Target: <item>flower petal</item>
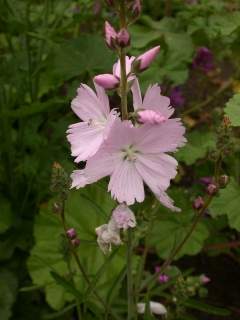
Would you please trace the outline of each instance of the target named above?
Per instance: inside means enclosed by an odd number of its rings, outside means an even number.
[[[101,119],[106,118],[110,111],[109,106],[109,102],[106,106],[103,102],[103,93],[101,93],[101,97],[99,98],[95,93],[89,86],[83,84],[78,88],[77,93],[77,97],[73,99],[71,105],[72,109],[78,117],[84,121],[88,121],[91,119]],[[106,102],[106,97],[104,99]]]
[[[131,89],[133,97],[133,104],[134,110],[142,109],[143,107],[141,92],[139,82],[137,78],[136,77],[132,85]]]
[[[67,131],[67,138],[71,145],[72,156],[76,157],[75,162],[77,163],[81,161],[85,161],[95,154],[98,150],[103,142],[104,136],[104,127],[89,124],[86,122],[81,122],[69,126],[69,128]]]
[[[186,139],[184,137],[185,129],[181,123],[180,119],[174,118],[176,119],[169,119],[160,125],[154,126],[147,124],[141,126],[136,132],[136,138],[137,140],[136,145],[137,149],[143,153],[150,153],[169,152],[173,152],[186,143]]]
[[[161,89],[159,85],[155,84],[155,85],[149,87],[146,92],[143,102],[143,105],[144,109],[150,109],[161,113],[164,117],[168,118],[174,113],[174,109],[170,105],[170,100],[168,97],[161,95]]]
[[[108,190],[110,191],[113,198],[118,200],[119,204],[124,202],[128,205],[132,205],[135,201],[139,202],[143,202],[145,196],[144,191],[143,181],[141,177],[138,173],[135,167],[135,164],[131,161],[126,160],[122,160],[119,164],[114,170],[109,183]]]

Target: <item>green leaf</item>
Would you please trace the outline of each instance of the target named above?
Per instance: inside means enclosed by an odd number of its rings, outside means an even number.
[[[230,227],[231,227],[239,231],[240,231],[240,216],[239,212],[240,196],[240,186],[232,179],[225,189],[220,190],[218,196],[214,197],[214,198],[210,206],[210,214],[214,217],[221,215],[227,215]]]
[[[204,312],[208,314],[210,314],[220,316],[230,316],[231,314],[232,313],[228,310],[223,308],[216,307],[199,301],[192,300],[194,299],[190,299],[186,301],[183,301],[183,303],[186,307]]]
[[[67,201],[65,213],[67,226],[75,228],[80,238],[81,243],[78,249],[79,258],[91,282],[93,280],[103,264],[105,263],[105,268],[103,268],[96,284],[96,289],[101,297],[105,299],[111,286],[111,284],[117,276],[124,265],[125,259],[122,255],[121,249],[107,264],[108,257],[104,256],[97,245],[95,232],[95,228],[100,225],[107,222],[107,217],[101,212],[103,211],[110,215],[115,204],[105,190],[98,185],[94,185],[87,188],[71,192]],[[35,243],[28,261],[28,268],[34,284],[44,287],[47,301],[52,308],[56,310],[62,309],[66,303],[74,301],[74,295],[64,288],[63,283],[57,282],[51,277],[51,272],[57,273],[61,279],[69,279],[70,274],[67,264],[66,250],[63,245],[62,238],[63,228],[57,216],[52,213],[52,201],[43,206],[35,221],[34,233]],[[86,290],[88,286],[79,272],[74,260],[72,259],[70,263],[76,288],[80,294],[85,294]],[[90,292],[89,300],[94,296]]]
[[[46,70],[42,75],[40,82],[41,89],[40,90],[40,96],[47,92],[51,89],[62,84],[66,81],[74,77],[78,77],[86,72],[90,73],[95,72],[110,72],[115,58],[113,54],[106,46],[102,37],[96,34],[95,35],[89,34],[84,34],[77,38],[65,41],[55,46],[46,63]]]
[[[8,200],[4,198],[1,197],[0,200],[0,234],[3,233],[9,229],[12,224],[13,220],[13,215],[12,213],[10,204]]]
[[[8,270],[2,269],[0,271],[0,319],[3,320],[9,320],[12,314],[11,309],[13,304],[15,300],[17,289],[17,280],[14,274]]]
[[[232,126],[240,126],[240,93],[237,93],[230,99],[226,105],[225,110],[224,108],[225,113],[230,119]]]
[[[181,243],[189,231],[192,225],[195,214],[192,209],[189,202],[189,196],[181,191],[179,190],[174,190],[171,195],[176,202],[176,203],[182,210],[182,212],[175,214],[171,212],[164,209],[161,209],[154,224],[151,234],[150,240],[150,244],[155,246],[157,253],[161,258],[165,259],[169,256],[179,243]],[[181,250],[175,257],[177,259],[185,255],[194,255],[200,252],[204,244],[204,242],[208,237],[209,233],[207,228],[201,220],[197,225],[194,231]]]
[[[183,161],[184,162],[188,165],[192,165],[193,164],[199,159],[200,159],[204,158],[207,153],[215,148],[216,144],[216,137],[214,133],[207,131],[193,131],[187,135],[187,144],[176,153],[176,157],[179,161]]]

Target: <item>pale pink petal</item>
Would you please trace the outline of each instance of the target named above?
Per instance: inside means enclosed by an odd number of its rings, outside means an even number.
[[[119,79],[121,78],[121,68],[120,59],[118,59],[118,61],[114,64],[113,69],[113,75]],[[133,61],[135,60],[135,57],[130,57],[130,59],[127,55],[126,58],[126,72],[127,76],[130,74]]]
[[[136,78],[133,83],[131,89],[133,97],[133,104],[134,110],[136,110],[144,108],[143,106],[141,92],[139,82],[137,78]]]
[[[167,118],[168,118],[174,113],[174,109],[170,106],[170,100],[168,97],[161,95],[161,91],[160,86],[156,85],[151,86],[148,88],[144,97],[143,104],[143,108],[146,109],[150,109],[160,113]]]
[[[98,98],[102,105],[104,112],[105,115],[108,115],[110,111],[110,109],[109,100],[107,95],[106,92],[103,87],[100,86],[96,83],[94,83],[95,88]]]
[[[87,180],[85,174],[84,175],[84,170],[74,170],[72,174],[71,175],[72,183],[71,188],[75,188],[78,189],[83,187],[87,184]]]
[[[182,124],[180,119],[170,119],[158,126],[154,126],[146,124],[141,126],[136,133],[136,140],[137,138],[136,147],[143,153],[150,153],[169,152],[173,152],[186,143],[186,139],[184,137],[185,129]]]
[[[104,138],[104,127],[100,126],[92,125],[86,122],[81,122],[69,126],[69,128],[67,131],[67,138],[71,145],[72,157],[76,157],[75,162],[77,163],[81,161],[85,161],[95,154],[98,150],[102,143]]]
[[[117,165],[119,160],[117,159],[115,155],[112,155],[107,153],[102,149],[101,149],[92,157],[88,160],[85,169],[81,170],[78,170],[74,171],[71,177],[72,179],[72,187],[80,188],[92,183],[96,182],[101,179],[107,176],[111,175],[114,169]]]
[[[107,120],[105,124],[105,127],[103,135],[104,139],[107,139],[110,133],[110,131],[111,131],[115,121],[116,121],[117,118],[119,122],[119,113],[114,109],[112,110],[111,111],[109,115],[108,114]]]
[[[174,206],[174,201],[166,194],[167,193],[163,191],[156,194],[155,195],[163,205],[171,210],[176,212],[180,212],[182,210],[179,208]]]
[[[108,105],[107,106],[103,104],[103,102],[99,99],[95,93],[91,88],[86,85],[83,84],[78,88],[77,93],[77,97],[73,99],[71,104],[72,110],[76,113],[78,117],[84,121],[88,121],[91,119],[99,119],[106,118],[106,117],[109,112]]]
[[[111,193],[112,197],[120,203],[124,202],[128,205],[132,205],[135,201],[139,202],[143,202],[145,196],[144,191],[143,181],[141,177],[136,170],[134,162],[126,160],[120,162],[119,165],[115,168],[113,173],[111,176],[109,184],[108,189]]]
[[[135,163],[136,168],[139,174],[140,174],[144,181],[154,193],[160,190],[166,190],[170,184],[170,180],[174,178],[177,173],[176,169],[177,165],[177,161],[172,157],[166,154],[161,153],[159,154],[139,154]]]

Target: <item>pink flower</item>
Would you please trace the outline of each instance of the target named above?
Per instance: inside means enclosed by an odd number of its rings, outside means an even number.
[[[170,186],[170,180],[176,176],[177,161],[165,153],[176,151],[178,147],[182,146],[185,142],[184,134],[185,130],[179,119],[170,119],[159,126],[154,126],[146,124],[139,127],[133,127],[132,123],[128,121],[122,122],[117,118],[111,128],[111,134],[96,154],[89,159],[84,170],[77,170],[72,173],[72,187],[80,188],[97,181],[106,176],[110,176],[110,180],[108,188],[111,193],[112,197],[120,203],[124,202],[128,205],[132,205],[135,201],[141,202],[145,199],[144,186],[144,181],[161,203],[172,210],[179,211],[179,209],[174,207],[173,202],[168,196],[165,191]]]
[[[141,92],[138,80],[135,79],[131,88],[133,96],[133,103],[134,109],[140,115],[140,122],[147,123],[162,123],[167,119],[171,117],[174,112],[174,108],[170,107],[170,100],[168,97],[161,95],[161,90],[160,86],[156,84],[148,87],[143,100],[142,97]],[[141,121],[142,117],[143,121]],[[147,111],[149,112],[142,112]]]
[[[104,89],[96,85],[95,84],[97,95],[92,89],[86,85],[82,84],[77,91],[77,97],[73,99],[71,106],[76,115],[84,122],[80,122],[70,125],[67,131],[67,138],[71,145],[72,156],[76,157],[75,162],[85,161],[96,153],[105,139],[108,137],[109,131],[113,123],[117,116],[117,114],[115,110],[110,111],[109,101]]]
[[[105,21],[105,39],[107,44],[110,49],[111,47],[111,49],[116,47],[116,43],[117,33],[114,28],[113,28],[109,22]]]
[[[159,52],[160,50],[160,46],[157,46],[149,50],[143,54],[136,58],[136,62],[139,62],[139,71],[143,71],[147,69],[154,60]]]
[[[76,238],[77,234],[75,229],[73,228],[71,228],[67,230],[66,234],[69,239],[73,239]]]
[[[212,280],[210,278],[203,274],[203,275],[200,276],[200,281],[202,284],[206,284],[210,282]]]
[[[130,226],[130,228],[134,228],[136,225],[136,221],[135,216],[131,209],[126,205],[125,204],[121,204],[115,208],[112,214],[112,219],[117,227],[117,228],[127,230]]]

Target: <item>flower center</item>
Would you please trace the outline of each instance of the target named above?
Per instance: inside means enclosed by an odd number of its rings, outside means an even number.
[[[138,151],[135,149],[133,145],[129,145],[127,146],[122,149],[123,159],[126,160],[131,161],[135,161],[137,159],[137,155]]]

